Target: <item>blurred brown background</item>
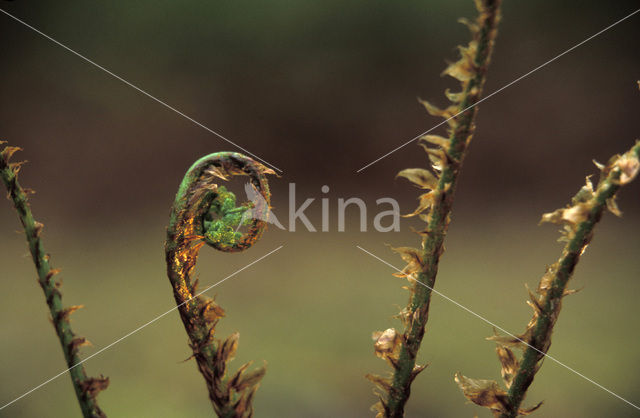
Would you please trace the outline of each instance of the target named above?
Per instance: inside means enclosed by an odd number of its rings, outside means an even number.
[[[281,179],[272,179],[275,213],[286,223],[288,183],[296,182],[298,202],[315,196],[308,218],[320,229],[320,197],[331,198],[330,233],[309,233],[299,223],[295,233],[271,229],[259,244],[244,254],[227,255],[204,250],[199,266],[201,283],[212,284],[284,243],[283,249],[211,291],[229,315],[219,326],[221,336],[239,329],[242,337],[236,367],[250,359],[270,363],[255,403],[257,417],[361,417],[375,400],[364,374],[388,370],[372,353],[371,331],[401,325],[390,317],[407,301],[402,281],[391,276],[392,270],[355,248],[358,244],[401,268],[403,262],[384,245],[417,245],[416,220],[403,220],[400,233],[359,232],[356,211],[351,211],[346,233],[337,232],[337,198],[362,197],[369,205],[369,230],[379,197],[395,197],[405,213],[413,209],[417,190],[393,177],[400,169],[425,165],[425,154],[413,143],[356,175],[358,169],[441,121],[425,114],[415,97],[445,105],[444,89],[457,83],[439,76],[447,60],[456,60],[455,46],[468,41],[466,27],[455,23],[459,16],[474,16],[472,1],[270,1],[137,1],[121,2],[2,2],[1,7],[285,171]],[[30,160],[21,173],[22,185],[38,191],[31,201],[35,217],[45,224],[45,243],[55,266],[63,268],[65,303],[87,305],[73,317],[75,329],[95,344],[83,352],[88,355],[174,306],[164,268],[162,247],[169,208],[182,175],[195,159],[210,152],[237,149],[0,13],[1,77],[0,84],[0,137],[25,149],[17,158]],[[523,284],[533,285],[560,253],[555,226],[536,226],[541,213],[563,206],[594,170],[592,158],[602,161],[628,148],[639,135],[639,14],[481,104],[478,129],[463,171],[437,289],[514,333],[522,330],[530,316]],[[565,302],[550,354],[634,403],[640,402],[636,333],[639,263],[640,186],[637,182],[621,192],[619,203],[625,218],[605,216],[572,284],[585,289]],[[104,410],[112,417],[209,416],[206,391],[194,364],[180,362],[190,354],[177,314],[171,314],[87,362],[88,373],[111,376],[111,387],[99,397]],[[0,297],[0,404],[5,404],[65,368],[26,249],[15,213],[8,202],[0,206],[0,278],[3,288]],[[507,2],[485,93],[490,93],[626,15],[638,6],[634,1]],[[492,343],[484,341],[491,327],[436,296],[420,361],[432,363],[414,385],[407,417],[490,416],[486,411],[466,403],[452,379],[455,370],[475,378],[500,379]],[[549,360],[529,391],[527,405],[546,400],[538,417],[637,416],[637,410]],[[80,415],[66,374],[0,412],[1,417],[64,417]],[[325,197],[319,190],[325,183],[332,189]]]

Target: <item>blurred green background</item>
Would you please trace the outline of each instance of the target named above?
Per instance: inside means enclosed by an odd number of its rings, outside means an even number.
[[[254,248],[243,254],[202,253],[198,269],[202,285],[213,284],[282,244],[281,250],[212,290],[229,315],[219,325],[219,336],[241,331],[237,366],[248,360],[268,361],[268,372],[254,402],[257,417],[366,417],[375,399],[365,373],[389,370],[373,353],[371,332],[401,325],[391,318],[406,302],[407,294],[391,269],[355,248],[357,244],[401,268],[403,262],[384,245],[419,245],[410,228],[420,222],[402,219],[402,233],[371,232],[378,197],[395,197],[405,213],[415,208],[416,189],[393,177],[401,168],[425,165],[425,156],[413,143],[357,175],[356,170],[441,121],[425,114],[416,96],[444,105],[443,90],[456,82],[439,77],[446,60],[456,59],[455,46],[466,42],[469,34],[455,19],[474,16],[472,1],[191,1],[65,2],[17,0],[1,7],[284,170],[282,178],[272,180],[274,213],[286,224],[288,183],[296,182],[298,200],[317,198],[307,213],[318,229],[321,224],[320,197],[330,198],[330,231],[311,233],[298,223],[296,233],[271,228]],[[204,154],[235,148],[0,13],[1,77],[0,82],[0,137],[25,149],[17,158],[30,160],[21,173],[21,184],[37,191],[30,201],[36,218],[45,224],[44,240],[54,265],[63,269],[65,304],[87,306],[73,316],[74,328],[94,344],[82,352],[88,356],[175,305],[165,271],[162,247],[170,205],[182,175],[193,161]],[[591,163],[627,149],[639,135],[639,19],[637,15],[480,105],[477,133],[465,163],[437,285],[439,291],[514,333],[522,331],[530,316],[524,283],[532,286],[560,253],[555,226],[536,226],[541,213],[563,206],[595,169]],[[640,184],[634,183],[620,193],[623,220],[606,214],[571,283],[584,291],[566,299],[549,354],[630,401],[640,403],[637,324],[639,283]],[[204,384],[192,361],[183,363],[190,353],[178,314],[170,314],[85,363],[89,375],[108,374],[112,384],[98,399],[111,417],[178,417],[211,415]],[[0,336],[0,404],[6,403],[66,368],[26,248],[10,203],[0,204]],[[485,341],[492,327],[436,295],[420,358],[431,365],[414,383],[407,417],[491,416],[488,412],[465,401],[452,379],[456,370],[475,378],[500,379],[493,343]],[[507,2],[486,90],[488,94],[634,10],[637,1]],[[635,409],[552,361],[546,361],[529,392],[526,405],[546,401],[537,417],[638,417]],[[1,417],[79,417],[69,378],[64,375],[0,412]],[[369,232],[359,232],[357,211],[350,211],[346,233],[337,232],[337,198],[362,197],[369,205]]]

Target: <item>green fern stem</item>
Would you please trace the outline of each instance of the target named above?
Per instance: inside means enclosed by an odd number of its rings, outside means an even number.
[[[500,14],[501,0],[484,0],[478,4],[481,15],[478,37],[478,47],[473,58],[473,75],[465,87],[462,99],[459,103],[458,112],[474,106],[452,119],[448,146],[445,150],[447,160],[438,181],[426,231],[422,243],[421,259],[423,268],[417,275],[416,281],[422,282],[412,284],[410,302],[404,314],[407,321],[397,361],[393,363],[394,371],[384,413],[385,416],[398,418],[403,416],[405,406],[410,394],[410,385],[417,374],[422,370],[421,366],[416,367],[416,357],[424,335],[428,318],[432,289],[435,284],[439,260],[443,250],[443,242],[448,228],[457,180],[466,150],[474,131],[477,109],[475,105],[480,99],[495,41]]]
[[[547,278],[548,288],[538,297],[532,296],[535,314],[531,329],[530,337],[525,339],[528,344],[524,350],[523,356],[507,395],[505,410],[499,416],[503,418],[513,418],[518,416],[520,406],[525,397],[527,391],[541,365],[541,361],[551,345],[551,334],[560,312],[562,299],[567,293],[567,284],[582,254],[592,239],[594,227],[600,220],[605,209],[614,205],[613,200],[617,191],[637,175],[640,156],[640,142],[637,142],[623,157],[614,157],[607,167],[604,167],[601,179],[590,199],[582,202],[578,194],[574,199],[575,205],[568,209],[562,209],[544,217],[542,221],[567,223],[572,227],[561,256],[551,269],[551,276]],[[569,216],[576,217],[576,222],[572,221]],[[566,212],[575,209],[570,215]],[[613,212],[618,212],[616,207]]]
[[[104,377],[94,378],[88,377],[82,365],[79,350],[81,346],[88,344],[87,339],[77,336],[72,330],[69,315],[82,306],[63,307],[60,289],[62,283],[55,278],[59,270],[51,268],[49,255],[45,251],[40,237],[43,225],[35,220],[28,203],[27,194],[18,181],[18,173],[21,163],[10,163],[9,159],[13,153],[20,149],[16,147],[5,147],[0,154],[0,176],[8,192],[8,197],[13,203],[24,230],[31,255],[37,271],[38,281],[44,293],[54,327],[60,343],[74,388],[83,416],[93,418],[106,416],[99,407],[96,398],[97,394],[108,386],[109,380]]]
[[[252,415],[251,401],[265,370],[261,368],[247,373],[248,364],[244,364],[231,378],[226,376],[227,364],[234,356],[238,342],[238,333],[233,334],[224,341],[214,338],[216,324],[224,314],[224,310],[208,297],[197,294],[197,282],[191,279],[200,248],[205,244],[224,252],[237,252],[246,250],[260,237],[266,226],[265,218],[269,208],[270,194],[265,174],[274,174],[272,170],[242,154],[230,152],[221,152],[206,156],[195,162],[186,174],[179,188],[171,212],[165,247],[168,275],[181,318],[190,341],[191,348],[199,369],[205,380],[214,411],[221,417],[248,417]],[[235,195],[216,183],[220,180],[226,180],[232,175],[245,175],[249,177],[250,185],[259,197],[254,203],[239,207],[235,207]],[[247,232],[238,232],[242,226],[247,227]]]

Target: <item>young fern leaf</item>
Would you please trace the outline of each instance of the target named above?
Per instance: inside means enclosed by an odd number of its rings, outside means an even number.
[[[443,251],[443,243],[449,224],[456,183],[463,159],[475,128],[476,104],[480,99],[497,34],[501,4],[501,0],[475,0],[478,15],[474,22],[462,20],[469,28],[472,38],[468,45],[460,48],[460,59],[446,68],[443,74],[451,76],[459,81],[461,89],[458,93],[444,92],[452,104],[443,110],[425,101],[421,101],[429,114],[449,119],[448,138],[427,134],[419,144],[427,152],[433,172],[418,168],[402,170],[398,176],[407,178],[417,186],[428,191],[419,196],[419,207],[407,216],[418,216],[427,224],[425,230],[416,232],[422,237],[422,244],[420,249],[406,247],[395,249],[408,264],[397,276],[406,277],[411,283],[409,304],[398,314],[404,325],[404,332],[400,335],[394,328],[374,335],[376,354],[387,361],[394,370],[390,379],[367,375],[381,390],[379,402],[373,406],[379,417],[402,417],[405,405],[410,395],[410,386],[413,380],[426,366],[416,365],[416,357],[424,334],[428,316],[432,288],[435,283],[439,259]]]
[[[235,333],[223,341],[214,337],[216,324],[224,314],[224,310],[210,298],[196,293],[197,281],[191,280],[200,248],[206,244],[222,252],[238,252],[248,249],[258,240],[266,227],[266,218],[269,210],[270,194],[266,174],[275,174],[272,170],[242,154],[230,152],[221,152],[208,155],[195,162],[186,174],[180,186],[172,208],[165,247],[168,276],[172,285],[179,312],[189,338],[191,348],[199,369],[205,380],[213,408],[220,418],[252,417],[252,399],[265,372],[264,367],[248,372],[249,363],[244,365],[231,377],[227,377],[227,365],[233,358],[237,349],[239,334]],[[216,183],[220,180],[228,180],[231,175],[248,175],[251,186],[261,198],[251,203],[236,207],[235,195]],[[242,226],[247,227],[247,232],[239,232]]]
[[[495,381],[478,381],[456,374],[456,380],[467,398],[477,404],[491,409],[497,417],[511,418],[521,415],[526,415],[540,407],[541,403],[530,409],[519,409],[526,393],[542,363],[544,356],[549,350],[553,328],[558,318],[564,297],[575,292],[567,289],[567,285],[581,256],[592,239],[594,227],[599,221],[606,208],[619,217],[620,212],[615,203],[616,194],[620,187],[632,181],[640,170],[640,141],[636,143],[628,152],[621,156],[617,155],[611,158],[607,165],[597,165],[601,172],[599,181],[595,189],[588,176],[585,184],[573,198],[569,206],[543,215],[541,222],[550,222],[564,226],[559,240],[566,243],[561,256],[546,272],[541,279],[535,293],[529,291],[530,299],[527,303],[533,308],[533,316],[523,333],[516,338],[497,335],[487,338],[497,343],[497,353],[502,365],[502,374],[507,390],[502,389]],[[511,349],[516,348],[523,350],[522,358],[517,360]]]
[[[0,153],[0,176],[8,192],[8,197],[13,203],[24,229],[30,252],[38,274],[38,282],[43,290],[50,313],[52,322],[61,345],[72,382],[83,416],[93,418],[106,416],[99,407],[96,398],[99,392],[107,388],[110,380],[103,376],[96,378],[88,377],[81,362],[79,351],[80,347],[91,344],[84,338],[77,336],[72,330],[69,317],[74,312],[83,307],[79,305],[64,308],[62,304],[61,285],[61,280],[56,278],[60,271],[51,267],[49,255],[44,250],[41,238],[43,225],[35,220],[28,202],[27,194],[32,191],[23,189],[18,182],[18,172],[24,162],[11,163],[9,160],[14,153],[21,149],[17,147],[6,146]],[[6,143],[0,140],[0,145]]]

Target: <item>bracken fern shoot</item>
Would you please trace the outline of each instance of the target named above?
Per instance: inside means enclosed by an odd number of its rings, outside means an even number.
[[[223,341],[215,337],[215,328],[224,311],[213,299],[197,294],[197,280],[191,280],[200,248],[206,244],[224,252],[238,252],[248,249],[261,235],[266,227],[266,218],[269,208],[270,194],[266,176],[275,172],[241,153],[221,152],[206,156],[195,162],[186,174],[180,186],[172,209],[165,248],[168,273],[179,312],[190,341],[191,348],[199,369],[205,380],[214,411],[221,417],[249,417],[253,414],[252,399],[265,372],[265,367],[252,371],[247,371],[251,363],[244,364],[233,376],[227,377],[227,365],[233,358],[237,349],[239,334],[235,333]],[[221,180],[228,180],[231,175],[249,175],[250,186],[258,198],[252,202],[236,207],[235,195],[216,183]],[[247,232],[239,231],[246,226]]]
[[[487,339],[497,342],[496,350],[502,366],[501,372],[506,388],[502,389],[496,381],[470,379],[458,373],[454,378],[467,398],[476,404],[489,408],[497,417],[510,418],[528,414],[540,407],[541,403],[529,409],[520,409],[521,404],[551,344],[551,335],[561,309],[563,297],[576,291],[567,289],[567,285],[581,256],[592,239],[594,227],[600,220],[604,210],[608,209],[617,216],[622,215],[615,202],[617,190],[634,179],[640,170],[640,141],[636,143],[625,155],[612,157],[606,165],[596,164],[600,170],[600,179],[595,189],[588,176],[586,183],[572,199],[571,204],[564,208],[543,215],[540,223],[547,222],[563,225],[562,235],[559,241],[566,243],[561,256],[554,264],[549,267],[541,279],[535,293],[529,292],[530,300],[526,302],[533,308],[534,313],[524,332],[515,337],[495,335]],[[512,351],[512,347],[523,350],[522,358],[518,360]]]
[[[88,377],[81,363],[79,352],[80,347],[91,344],[83,337],[77,336],[72,330],[69,317],[74,312],[83,307],[79,305],[63,308],[61,290],[62,281],[56,277],[60,271],[51,267],[49,254],[45,252],[41,238],[43,225],[35,220],[29,205],[27,195],[32,191],[21,187],[18,181],[18,173],[23,162],[10,163],[11,156],[21,148],[6,146],[0,153],[0,175],[4,184],[8,191],[8,197],[13,203],[24,229],[30,252],[38,274],[38,281],[44,293],[51,316],[51,320],[61,345],[72,382],[83,416],[93,418],[106,416],[99,407],[96,398],[99,392],[107,388],[109,382],[108,378],[101,376],[97,378]],[[6,143],[0,140],[0,145]]]
[[[470,30],[472,39],[467,46],[459,47],[461,57],[458,61],[449,65],[443,73],[460,81],[461,91],[453,93],[447,90],[445,94],[452,104],[443,110],[425,101],[421,101],[429,114],[448,119],[448,138],[428,134],[420,139],[420,144],[428,155],[433,171],[420,168],[405,169],[398,173],[398,177],[404,177],[419,187],[428,191],[420,196],[418,209],[406,216],[418,216],[427,224],[425,229],[418,232],[422,238],[421,249],[405,247],[395,249],[408,264],[398,276],[405,277],[411,282],[409,304],[398,314],[405,328],[401,335],[393,328],[373,334],[376,355],[386,360],[393,368],[393,375],[389,378],[372,375],[367,375],[383,392],[378,403],[373,406],[381,417],[402,417],[405,405],[410,395],[410,385],[414,379],[426,366],[416,364],[416,357],[424,334],[428,316],[432,288],[435,283],[439,259],[443,251],[443,242],[448,228],[456,184],[463,160],[475,128],[476,104],[480,99],[497,34],[501,4],[501,0],[475,0],[478,15],[474,22],[460,19]]]

